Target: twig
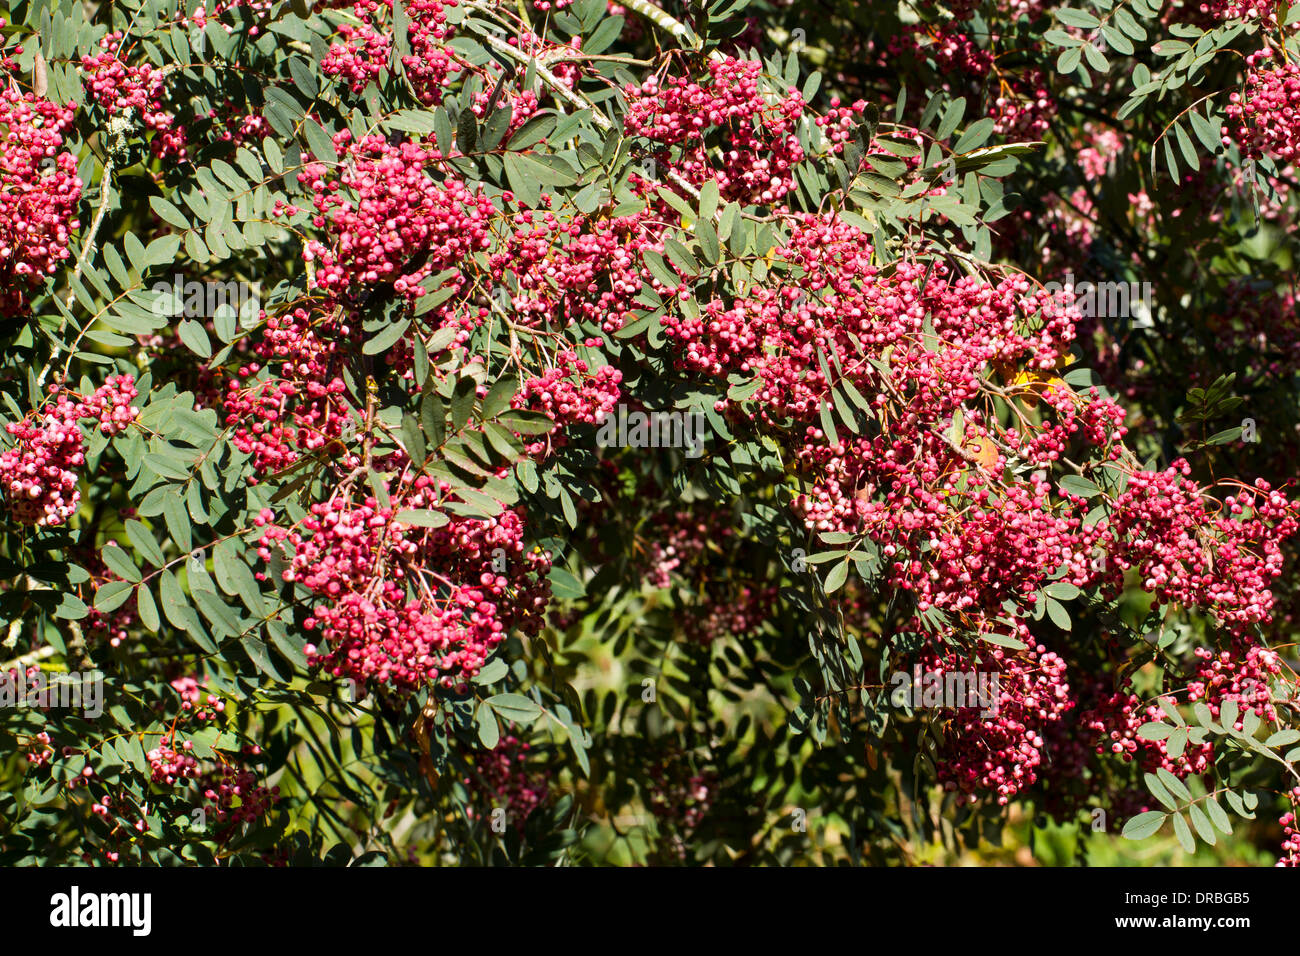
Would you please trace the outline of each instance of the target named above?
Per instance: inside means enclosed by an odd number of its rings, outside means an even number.
[[[69,291],[64,304],[65,309],[70,310],[75,299],[75,284],[79,279],[94,251],[96,237],[106,213],[111,195],[111,182],[114,169],[114,160],[110,154],[105,163],[101,185],[100,203],[89,231],[85,237],[83,247],[75,265],[74,271],[69,280]],[[41,370],[37,378],[38,389],[43,386],[58,352],[56,351]],[[60,335],[64,331],[68,320],[64,317],[60,319],[59,330]]]
[[[29,665],[53,656],[58,652],[53,645],[47,645],[0,665],[0,671],[7,671],[17,667],[25,668]]]
[[[75,266],[74,271],[69,281],[70,286],[78,280],[94,250],[96,237],[106,213],[111,193],[111,182],[114,169],[114,161],[111,155],[106,160],[101,181],[101,191],[100,204]],[[76,294],[70,290],[65,302],[65,307],[70,309]],[[61,332],[63,327],[62,322],[60,326]]]

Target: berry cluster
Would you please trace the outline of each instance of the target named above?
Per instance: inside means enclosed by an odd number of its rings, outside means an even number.
[[[4,137],[4,148],[0,153],[0,312],[25,312],[30,295],[68,258],[71,233],[79,227],[76,212],[84,184],[77,175],[76,156],[63,149],[65,135],[73,125],[74,111],[20,91],[5,69],[0,67],[0,130]]]
[[[656,161],[674,169],[695,187],[713,178],[725,198],[744,203],[770,204],[779,201],[794,188],[794,166],[805,157],[795,129],[806,108],[802,96],[794,89],[772,106],[759,88],[760,62],[722,57],[709,62],[709,75],[702,83],[687,77],[670,77],[663,83],[654,75],[639,86],[627,86],[628,108],[624,123],[628,134],[650,140]],[[721,137],[721,166],[713,162],[714,151],[707,148],[707,138]],[[658,187],[653,181],[641,178],[649,194]]]
[[[1065,678],[1066,662],[1040,644],[1014,656],[999,648],[970,655],[953,650],[937,651],[921,659],[926,673],[987,673],[997,676],[997,699],[985,708],[963,707],[953,710],[942,758],[938,763],[939,779],[947,790],[962,793],[973,804],[983,792],[991,792],[999,805],[1004,805],[1021,790],[1036,783],[1043,758],[1047,729],[1075,705]],[[1022,627],[1019,637],[1028,638],[1028,631]]]
[[[1135,694],[1116,692],[1101,697],[1080,716],[1079,726],[1093,733],[1098,755],[1108,753],[1121,757],[1125,763],[1138,759],[1143,770],[1147,772],[1162,768],[1180,778],[1202,775],[1209,770],[1214,758],[1213,744],[1208,740],[1200,744],[1188,743],[1181,755],[1175,757],[1168,753],[1167,740],[1148,740],[1137,733],[1146,722],[1165,720],[1165,711],[1156,704],[1144,705]]]
[[[1109,585],[1118,593],[1126,569],[1137,568],[1140,585],[1163,602],[1210,609],[1235,631],[1268,619],[1273,606],[1272,583],[1281,573],[1283,561],[1282,543],[1299,529],[1296,505],[1259,478],[1253,488],[1242,486],[1222,502],[1226,513],[1212,514],[1217,505],[1189,478],[1190,464],[1181,459],[1162,472],[1137,472],[1129,476],[1127,488],[1116,497],[1110,516],[1096,526],[1097,537],[1090,543],[1107,553]]]
[[[383,507],[372,497],[356,500],[338,495],[331,502],[314,504],[300,527],[284,528],[269,523],[275,516],[266,509],[256,520],[265,527],[258,553],[267,562],[274,547],[291,554],[291,566],[283,572],[284,580],[302,583],[317,599],[302,626],[319,635],[319,644],[307,647],[308,660],[335,676],[408,690],[435,683],[458,688],[475,675],[508,632],[536,634],[549,595],[547,555],[524,549],[522,514],[510,509],[489,520],[451,517],[444,526],[432,529],[404,523],[399,514],[406,510],[440,509],[450,498],[450,487],[421,475],[409,483],[391,488],[392,502]]]
[[[154,155],[184,162],[188,155],[183,128],[176,127],[176,117],[163,106],[165,72],[147,63],[130,66],[120,58],[125,36],[121,31],[114,31],[103,37],[98,44],[104,52],[82,58],[80,65],[89,98],[102,107],[107,115],[139,118],[146,128],[159,134],[150,142]]]
[[[173,739],[150,750],[146,755],[151,769],[151,777],[154,783],[162,783],[170,786],[182,780],[198,777],[198,760],[191,754],[193,743],[185,740],[178,751],[175,747]]]
[[[245,767],[223,763],[211,771],[198,778],[198,785],[206,802],[207,808],[211,808],[213,821],[218,827],[217,840],[224,840],[233,835],[241,824],[257,822],[268,814],[280,798],[280,788],[276,786],[268,788],[259,782],[257,774]],[[260,748],[253,746],[244,748],[244,757],[260,756]]]
[[[234,428],[231,441],[240,451],[253,456],[254,467],[264,474],[288,468],[303,454],[313,452],[340,438],[353,420],[344,396],[346,386],[341,375],[347,347],[354,334],[351,324],[334,315],[314,316],[302,307],[280,315],[263,315],[263,335],[252,350],[255,360],[242,365],[226,384],[223,408],[226,423]]]
[[[85,462],[84,440],[79,421],[86,419],[95,419],[102,434],[117,435],[139,416],[140,409],[132,404],[138,393],[130,376],[112,376],[88,398],[83,399],[57,386],[49,386],[53,401],[21,422],[8,424],[7,431],[18,439],[17,445],[0,455],[0,487],[8,498],[11,517],[22,523],[42,527],[60,526],[77,511],[81,496],[78,487],[79,469]]]
[[[476,805],[465,808],[471,820],[490,815],[482,810],[480,805],[485,805],[492,810],[504,810],[508,822],[521,832],[530,814],[546,801],[550,790],[550,775],[548,771],[530,764],[531,746],[511,734],[500,739],[495,748],[485,753],[476,753],[472,759],[473,773],[464,778],[464,784],[475,796]]]
[[[387,286],[397,295],[415,299],[425,292],[419,283],[434,273],[457,267],[475,252],[489,248],[489,224],[495,213],[491,201],[479,190],[473,190],[460,181],[447,178],[440,186],[426,173],[426,167],[442,158],[437,149],[408,142],[395,146],[375,133],[355,143],[347,129],[334,136],[334,145],[345,156],[337,179],[323,162],[309,163],[297,178],[311,192],[317,213],[312,222],[327,238],[308,241],[303,258],[314,265],[314,285],[332,295],[360,301]]]
[[[646,786],[646,804],[657,821],[665,839],[662,851],[669,861],[679,863],[687,859],[687,843],[711,809],[718,791],[718,775],[712,768],[700,771],[692,767],[686,754],[676,749],[672,749],[648,767]]]
[[[1215,652],[1205,648],[1198,648],[1195,653],[1200,663],[1195,679],[1188,684],[1188,702],[1203,700],[1217,721],[1224,701],[1231,700],[1238,704],[1240,715],[1250,712],[1273,724],[1279,720],[1270,685],[1283,671],[1278,654],[1272,650],[1238,641],[1233,649]],[[1237,730],[1244,729],[1240,716],[1233,726]]]
[[[359,93],[385,69],[391,54],[392,37],[379,32],[373,24],[363,21],[359,27],[342,22],[337,29],[344,41],[332,44],[321,63],[321,69],[326,75],[345,78],[352,92]]]
[[[564,349],[555,353],[555,364],[541,375],[528,379],[512,400],[512,407],[541,411],[562,427],[578,423],[597,424],[616,407],[620,399],[622,372],[608,365],[592,370],[588,362],[572,349]],[[568,436],[561,430],[558,434],[541,441],[530,443],[525,449],[536,458],[544,457],[548,450],[567,444]],[[598,338],[587,341],[589,349],[603,344]]]
[[[1278,819],[1284,830],[1284,839],[1281,845],[1282,854],[1275,866],[1280,867],[1300,867],[1300,823],[1297,816],[1297,808],[1300,808],[1300,787],[1295,787],[1290,790],[1288,794],[1292,809],[1284,814]]]
[[[1300,157],[1300,134],[1296,119],[1300,112],[1300,65],[1290,61],[1280,64],[1271,64],[1269,51],[1259,51],[1247,57],[1248,69],[1245,90],[1230,94],[1223,140],[1224,146],[1238,145],[1245,159],[1259,159],[1267,153],[1289,163]]]

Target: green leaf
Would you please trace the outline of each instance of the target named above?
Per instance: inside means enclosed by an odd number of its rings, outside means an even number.
[[[173,573],[169,570],[164,570],[159,574],[160,590],[160,598],[164,615],[173,626],[183,629],[188,629],[191,611],[185,595]]]
[[[1144,773],[1144,780],[1150,793],[1164,806],[1170,810],[1177,810],[1177,802],[1155,775],[1151,773]]]
[[[984,634],[980,634],[980,638],[987,642],[998,646],[1007,647],[1016,650],[1024,650],[1027,646],[1024,642],[1010,636],[993,633],[988,633]]]
[[[445,513],[429,509],[402,509],[396,513],[395,520],[401,523],[417,527],[432,528],[438,528],[447,525],[450,519]]]
[[[539,161],[531,154],[527,155],[513,152],[505,156],[504,163],[507,179],[511,188],[521,199],[525,205],[536,205],[540,200],[540,185],[558,186],[572,185],[575,180],[574,175],[559,168]]]
[[[1269,736],[1265,741],[1265,746],[1272,748],[1278,748],[1292,744],[1300,740],[1300,730],[1292,729],[1287,728],[1276,732]]]
[[[213,626],[215,632],[230,637],[240,635],[241,627],[236,613],[220,596],[210,591],[192,588],[194,600],[202,614]]]
[[[1043,600],[1046,606],[1046,613],[1049,619],[1058,627],[1063,630],[1068,631],[1072,630],[1072,623],[1069,614],[1062,604],[1051,598],[1044,596]]]
[[[1238,721],[1240,716],[1240,712],[1238,704],[1236,700],[1229,698],[1224,700],[1220,707],[1220,722],[1226,730],[1231,730]]]
[[[516,392],[517,384],[513,377],[507,376],[495,382],[482,402],[481,417],[484,421],[496,418],[502,412],[509,408],[511,400]]]
[[[451,401],[451,406],[453,430],[459,432],[468,422],[477,399],[477,383],[471,378],[467,376],[456,382]]]
[[[1136,816],[1127,821],[1123,827],[1122,834],[1127,839],[1137,841],[1143,840],[1151,836],[1160,829],[1166,818],[1167,814],[1157,811],[1147,811]]]
[[[112,581],[99,586],[96,590],[94,600],[94,608],[103,613],[108,613],[118,608],[130,598],[134,590],[133,584],[128,581]]]
[[[487,749],[495,749],[500,738],[500,727],[495,713],[492,707],[485,704],[479,707],[476,714],[476,722],[479,742]]]
[[[1185,783],[1169,771],[1163,768],[1159,768],[1156,772],[1157,777],[1172,793],[1184,801],[1190,801],[1191,794]]]
[[[106,566],[126,582],[137,583],[142,580],[142,574],[126,552],[117,545],[109,545],[102,549],[101,554]],[[98,596],[95,604],[99,608]]]
[[[155,567],[162,567],[166,562],[163,552],[147,527],[137,520],[128,519],[125,523],[127,534],[136,551],[140,554]]]
[[[210,341],[203,325],[193,319],[184,319],[178,325],[178,331],[181,342],[194,353],[205,359],[210,359],[213,353]]]
[[[191,227],[189,220],[179,208],[161,196],[152,196],[149,201],[151,207],[159,216],[164,221],[173,226],[182,230],[187,230]]]
[[[1188,807],[1188,813],[1197,834],[1204,842],[1212,846],[1217,843],[1217,836],[1213,827],[1204,810],[1198,804],[1194,803]]]
[[[1185,751],[1189,732],[1187,727],[1180,727],[1173,731],[1166,743],[1166,751],[1169,757],[1176,760],[1182,756]]]
[[[512,693],[506,693],[489,698],[483,702],[487,706],[508,720],[518,723],[528,724],[537,719],[543,711],[533,700],[520,694]]]
[[[835,593],[846,581],[849,567],[848,561],[844,561],[835,565],[826,576],[824,588],[827,594]]]
[[[338,162],[339,158],[331,139],[321,126],[309,117],[303,119],[301,128],[305,136],[308,145],[314,155],[319,161],[332,164]]]
[[[1081,592],[1077,586],[1065,581],[1058,581],[1050,584],[1043,588],[1043,593],[1051,597],[1061,601],[1068,601],[1078,597]]]
[[[402,337],[409,326],[411,321],[409,317],[387,324],[363,344],[362,353],[369,355],[379,354],[385,352],[395,345]]]
[[[955,100],[948,106],[935,132],[935,138],[941,141],[946,139],[954,132],[964,116],[966,101],[964,97]]]
[[[1066,25],[1088,30],[1093,30],[1100,26],[1100,20],[1092,13],[1068,7],[1060,7],[1055,12],[1056,18]]]
[[[1226,813],[1218,803],[1213,795],[1206,797],[1205,808],[1210,819],[1220,832],[1229,837],[1232,833],[1231,822]]]
[[[1237,815],[1247,819],[1254,819],[1253,807],[1246,807],[1243,796],[1234,790],[1227,790],[1224,794],[1225,798],[1233,810]]]
[[[586,596],[585,588],[580,580],[560,565],[554,565],[548,575],[553,595],[562,600],[580,600]]]
[[[985,143],[994,129],[996,122],[992,117],[984,117],[971,124],[957,141],[953,148],[955,152],[960,153],[980,147]]]
[[[161,623],[158,610],[148,586],[142,586],[136,588],[137,610],[141,623],[151,632],[157,632]]]
[[[1157,721],[1150,721],[1143,724],[1138,730],[1138,736],[1146,740],[1157,741],[1167,739],[1173,733],[1174,729],[1165,723]]]

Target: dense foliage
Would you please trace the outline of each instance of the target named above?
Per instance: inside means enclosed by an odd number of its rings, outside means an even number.
[[[1181,860],[1300,864],[1300,683],[1296,671],[1300,328],[1294,283],[1300,6],[1251,2],[868,0],[357,0],[353,2],[12,0],[0,34],[0,497],[0,859],[6,863],[773,864]]]

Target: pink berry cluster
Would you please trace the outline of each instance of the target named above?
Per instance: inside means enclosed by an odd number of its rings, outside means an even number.
[[[399,516],[403,510],[439,509],[450,497],[450,486],[420,475],[408,484],[391,488],[392,504],[381,507],[373,497],[336,499],[314,505],[299,527],[285,528],[272,524],[273,513],[264,510],[256,521],[265,527],[258,553],[268,562],[275,547],[292,556],[290,567],[283,572],[285,580],[303,584],[315,598],[303,627],[318,634],[318,644],[307,647],[308,660],[333,675],[409,691],[433,683],[462,688],[509,632],[536,634],[549,596],[547,554],[524,548],[522,514],[510,509],[488,520],[450,516],[447,525],[433,529],[405,523]]]
[[[560,327],[585,321],[595,322],[608,334],[623,327],[628,312],[636,307],[636,295],[651,282],[650,273],[638,254],[639,249],[663,250],[662,239],[648,224],[646,214],[604,219],[578,216],[567,222],[547,210],[526,210],[509,218],[510,231],[501,250],[490,257],[493,277],[500,285],[518,290],[510,296],[514,322],[530,328]]]
[[[699,771],[692,768],[686,754],[679,749],[671,749],[648,767],[645,788],[647,807],[660,826],[664,845],[660,851],[671,861],[679,863],[686,860],[689,840],[711,810],[717,794],[719,780],[717,772],[711,769]]]
[[[1278,5],[1276,0],[1209,0],[1198,7],[1200,11],[1217,20],[1251,20],[1275,23]]]
[[[465,809],[470,819],[489,818],[491,810],[505,809],[507,821],[522,833],[527,818],[548,798],[551,782],[548,770],[530,763],[531,746],[511,733],[501,739],[491,751],[475,753],[470,760],[474,771],[462,781],[474,796],[472,805]]]
[[[321,315],[301,308],[278,315],[261,314],[264,321],[262,338],[252,347],[253,361],[243,364],[227,383],[222,406],[226,424],[233,427],[232,442],[240,451],[253,456],[254,467],[261,473],[272,473],[289,467],[304,454],[316,451],[339,439],[354,420],[346,402],[342,370],[353,328],[345,319],[329,314]]]
[[[347,129],[334,136],[335,147],[345,156],[337,175],[322,163],[309,163],[297,178],[312,192],[316,213],[312,224],[326,236],[308,241],[303,257],[314,266],[314,285],[334,296],[360,297],[382,285],[390,285],[397,295],[415,299],[424,293],[420,281],[447,268],[458,268],[471,254],[489,248],[489,225],[495,213],[490,198],[451,177],[438,186],[425,169],[442,157],[437,149],[407,142],[395,146],[374,133],[355,143]]]
[[[353,93],[358,93],[388,67],[395,38],[392,30],[393,0],[327,0],[326,7],[349,8],[357,23],[341,23],[338,28],[339,39],[332,42],[322,63],[322,71],[345,81]],[[446,10],[456,6],[456,0],[412,0],[401,5],[407,17],[407,37],[411,53],[402,57],[402,67],[413,91],[425,106],[441,104],[446,87],[465,67],[449,50],[448,43],[454,36],[454,27],[448,22]]]
[[[84,183],[77,176],[76,156],[63,149],[64,135],[73,126],[74,111],[19,90],[6,69],[0,68],[0,132],[4,137],[4,149],[0,153],[0,312],[26,312],[31,294],[68,258],[71,233],[80,227],[76,214]]]
[[[403,5],[410,19],[409,34],[411,53],[402,59],[404,69],[422,103],[427,106],[441,103],[445,87],[464,67],[449,54],[448,43],[454,33],[454,27],[447,22],[446,10],[457,5],[456,0],[412,0]],[[385,0],[386,5],[391,5],[391,0]]]
[[[1057,111],[1056,102],[1047,85],[1047,79],[1042,70],[1034,69],[1014,78],[994,101],[988,113],[995,119],[994,132],[1013,141],[1026,141],[1041,140],[1047,132]]]
[[[40,768],[48,765],[55,752],[51,744],[52,738],[48,732],[39,732],[28,739],[25,752],[25,758],[31,768]]]
[[[690,640],[704,645],[724,637],[752,635],[777,612],[778,589],[774,583],[747,576],[737,562],[746,547],[737,534],[732,515],[724,510],[699,504],[688,508],[668,508],[647,520],[642,530],[644,558],[638,563],[651,586],[666,589],[680,584],[676,597],[689,603],[689,609],[676,617],[676,626]]]
[[[584,423],[593,424],[598,422],[617,405],[620,395],[621,372],[609,365],[592,370],[588,362],[570,348],[555,353],[555,365],[540,376],[527,379],[513,401],[515,408],[530,408],[544,412],[559,424]],[[597,345],[604,344],[599,340],[591,340]]]
[[[17,444],[0,455],[0,486],[9,502],[10,516],[21,523],[41,527],[51,527],[63,524],[76,512],[80,501],[78,469],[85,463],[84,439],[79,422],[88,418],[97,421],[101,433],[111,436],[118,434],[139,416],[140,409],[132,404],[137,395],[132,376],[112,376],[88,398],[82,398],[57,386],[49,386],[53,401],[20,422],[6,425],[9,434],[17,438]]]
[[[1275,865],[1279,867],[1300,867],[1300,822],[1298,822],[1297,810],[1300,809],[1300,787],[1294,787],[1287,793],[1292,809],[1283,814],[1279,819],[1284,831],[1284,839],[1281,845],[1282,854],[1278,861]]]
[[[259,782],[258,774],[246,767],[223,762],[212,771],[198,777],[198,784],[208,807],[212,812],[212,821],[218,829],[217,836],[218,841],[231,837],[241,824],[256,822],[266,816],[280,799],[280,789],[277,785],[269,788]],[[260,748],[252,746],[244,748],[244,757],[255,757],[261,754]]]
[[[981,48],[971,36],[954,26],[939,26],[928,24],[915,24],[905,28],[905,32],[891,37],[887,47],[887,54],[891,59],[906,54],[923,53],[932,58],[945,75],[984,78],[993,67],[994,57],[989,51]],[[954,22],[964,18],[956,17]]]
[[[1244,91],[1231,93],[1225,112],[1227,117],[1223,137],[1224,146],[1238,145],[1244,158],[1257,159],[1267,154],[1289,163],[1300,157],[1300,125],[1296,122],[1300,113],[1300,65],[1293,62],[1271,63],[1269,51],[1259,51],[1247,57],[1248,71]]]
[[[201,722],[214,721],[225,712],[225,701],[213,694],[204,694],[202,684],[193,676],[185,675],[169,681],[171,686],[181,698],[181,710],[183,715],[192,716],[194,720]]]
[[[125,39],[122,31],[114,31],[103,37],[99,43],[102,53],[82,58],[80,67],[90,100],[101,106],[108,116],[120,116],[132,113],[150,130],[158,134],[151,142],[151,149],[155,155],[183,162],[187,157],[184,129],[176,126],[176,117],[163,106],[165,73],[148,63],[130,66],[120,58]]]
[[[1219,505],[1189,478],[1190,464],[1181,459],[1162,472],[1137,472],[1129,476],[1127,488],[1116,497],[1110,516],[1095,527],[1097,534],[1091,543],[1106,553],[1111,586],[1118,590],[1125,570],[1136,567],[1142,587],[1163,602],[1208,609],[1234,630],[1269,619],[1273,607],[1272,582],[1282,573],[1283,559],[1282,543],[1300,528],[1296,505],[1259,478],[1252,487],[1240,486],[1222,502],[1223,513],[1212,513]]]
[[[1213,744],[1208,740],[1200,744],[1188,742],[1182,754],[1176,757],[1169,754],[1166,740],[1149,740],[1138,735],[1138,731],[1145,723],[1168,721],[1165,711],[1156,704],[1144,705],[1135,694],[1116,692],[1102,696],[1080,716],[1079,727],[1092,732],[1098,754],[1110,754],[1121,757],[1124,762],[1138,760],[1143,771],[1166,770],[1180,778],[1203,775],[1210,770],[1214,755]]]
[[[236,29],[243,29],[232,24],[219,23],[221,14],[238,9],[246,9],[263,24],[268,20],[272,11],[273,4],[272,0],[214,0],[209,11],[207,2],[201,2],[189,17],[183,16],[183,9],[176,20],[180,24],[203,29],[210,21],[216,23],[228,34],[233,34]],[[262,27],[255,23],[247,28],[247,36],[256,38],[262,31]]]
[[[996,87],[997,93],[988,104],[987,115],[995,120],[995,132],[1012,140],[1038,140],[1047,130],[1056,112],[1056,103],[1047,86],[1047,78],[1041,69],[1030,68],[1018,73],[995,71],[996,49],[985,49],[972,34],[960,28],[958,22],[965,18],[957,15],[951,24],[937,25],[928,23],[916,24],[906,28],[907,32],[892,36],[884,51],[882,65],[892,66],[899,57],[921,57],[932,61],[941,75]],[[953,84],[944,84],[950,90]]]
[[[1036,783],[1043,762],[1047,729],[1075,705],[1065,676],[1066,662],[1040,644],[1013,656],[999,648],[970,655],[954,650],[936,651],[921,658],[926,672],[986,672],[997,675],[997,700],[993,706],[953,709],[942,757],[938,762],[939,780],[947,790],[960,793],[972,804],[985,792],[993,794],[998,804],[1003,806],[1020,791]],[[1020,638],[1028,638],[1028,630],[1021,627]]]
[[[321,69],[327,75],[344,79],[353,93],[359,93],[386,68],[390,56],[392,37],[378,30],[374,24],[364,21],[358,27],[342,22],[337,29],[342,40],[332,44],[321,62]]]
[[[666,169],[673,168],[695,187],[713,178],[725,200],[761,204],[776,203],[794,188],[794,166],[804,159],[804,151],[795,129],[806,108],[802,96],[793,88],[776,105],[770,105],[759,88],[760,62],[723,57],[709,61],[709,75],[702,83],[687,77],[668,77],[663,83],[655,76],[625,90],[629,105],[624,124],[629,135],[645,137],[655,146],[654,156]],[[719,164],[712,159],[713,151],[706,147],[706,136],[722,136]],[[650,192],[658,186],[647,182]]]
[[[198,761],[191,753],[194,744],[187,740],[182,743],[179,750],[174,746],[174,740],[170,740],[150,750],[146,755],[149,763],[153,782],[171,786],[181,781],[198,777]]]
[[[1188,685],[1188,702],[1203,700],[1216,720],[1219,719],[1223,702],[1231,700],[1237,703],[1240,715],[1250,712],[1271,723],[1277,723],[1279,719],[1271,687],[1273,682],[1283,671],[1277,652],[1238,640],[1234,648],[1216,652],[1200,647],[1195,652],[1200,662],[1195,678]],[[1244,729],[1240,716],[1233,727],[1238,730]]]
[[[875,267],[870,239],[861,230],[829,214],[797,216],[789,241],[772,254],[803,269],[807,276],[797,285],[766,284],[730,301],[713,300],[703,304],[699,319],[669,314],[663,321],[665,333],[681,351],[680,361],[688,368],[719,377],[731,373],[756,374],[764,383],[755,397],[764,416],[813,422],[829,390],[817,356],[819,350],[861,390],[883,406],[888,400],[877,367],[863,358],[854,338],[874,356],[889,350],[897,379],[906,391],[916,390],[913,404],[927,403],[926,416],[936,421],[973,396],[978,378],[993,363],[1017,364],[1022,358],[1037,368],[1053,368],[1073,333],[1074,312],[1057,307],[1046,292],[1033,289],[1025,276],[1010,276],[994,284],[969,276],[949,279],[949,268],[938,263],[924,284],[927,268],[924,262],[902,261],[886,277]],[[1029,332],[1018,319],[1023,313],[1041,316],[1039,327]],[[933,317],[934,330],[927,349],[924,328],[927,315]]]

